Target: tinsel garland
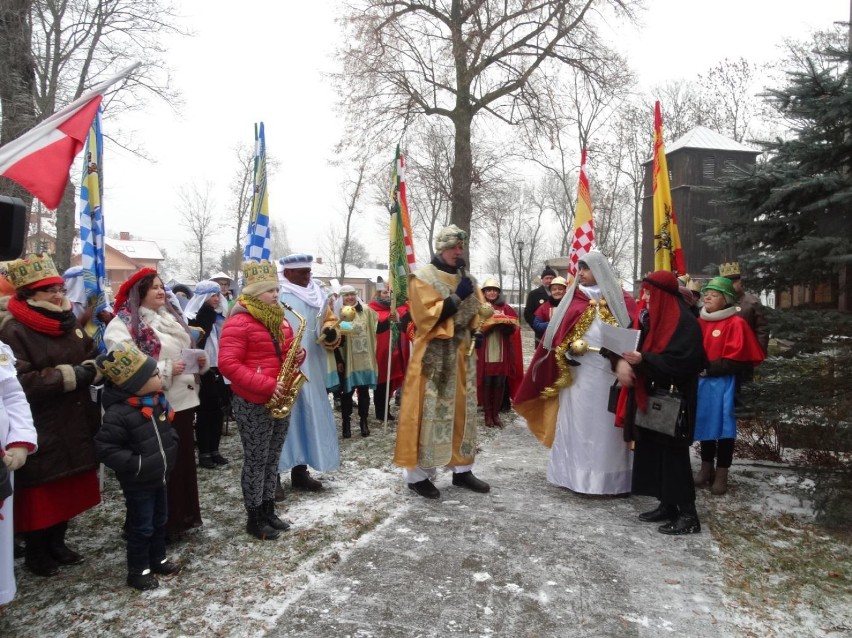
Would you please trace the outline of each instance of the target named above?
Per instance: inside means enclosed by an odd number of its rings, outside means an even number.
[[[540,395],[543,399],[556,396],[561,389],[570,386],[573,382],[573,376],[567,358],[571,344],[575,341],[582,338],[592,324],[597,313],[603,322],[613,326],[618,326],[618,322],[609,310],[605,299],[600,300],[590,299],[588,305],[566,337],[554,350],[556,358],[558,373],[554,383],[543,390]]]

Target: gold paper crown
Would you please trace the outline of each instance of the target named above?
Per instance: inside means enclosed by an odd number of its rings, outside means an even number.
[[[267,260],[261,261],[249,261],[243,262],[242,267],[244,278],[244,287],[258,283],[278,283],[278,277],[276,265]]]
[[[25,258],[14,260],[7,263],[7,277],[16,288],[20,288],[50,278],[57,278],[62,279],[50,256],[44,255],[31,254]]]
[[[733,276],[741,276],[740,266],[739,266],[738,262],[731,262],[729,263],[723,263],[719,268],[719,275],[723,277],[729,278]]]
[[[116,386],[126,386],[146,365],[150,357],[140,351],[133,343],[119,344],[116,349],[98,357],[96,364],[101,373]],[[150,374],[138,380],[134,385],[140,387],[150,378]],[[156,362],[151,368],[156,367]]]

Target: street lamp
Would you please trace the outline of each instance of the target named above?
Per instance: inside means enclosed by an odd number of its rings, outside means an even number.
[[[518,306],[518,316],[522,316],[523,290],[523,255],[524,241],[519,239],[516,243],[519,252],[518,275],[518,289],[519,293]]]

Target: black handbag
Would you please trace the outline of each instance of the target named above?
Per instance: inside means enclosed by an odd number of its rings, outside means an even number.
[[[676,437],[679,427],[685,417],[685,406],[682,396],[673,388],[667,390],[656,388],[647,397],[647,408],[644,413],[637,407],[634,421],[637,426],[656,431],[669,436]]]
[[[608,406],[608,411],[614,414],[617,412],[617,408],[618,402],[620,396],[621,386],[617,379],[609,389]]]

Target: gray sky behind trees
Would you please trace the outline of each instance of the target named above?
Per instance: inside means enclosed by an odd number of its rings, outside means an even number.
[[[274,223],[286,227],[291,250],[320,254],[333,227],[340,224],[346,205],[346,167],[329,164],[343,128],[332,85],[322,74],[337,69],[333,55],[339,38],[337,0],[302,3],[271,3],[260,0],[243,0],[237,10],[223,11],[203,0],[175,0],[177,12],[185,16],[184,27],[196,35],[166,41],[175,88],[182,92],[183,107],[179,114],[163,103],[153,102],[144,113],[123,114],[117,123],[104,115],[104,129],[134,130],[133,139],[142,143],[151,160],[139,158],[107,142],[104,170],[105,216],[108,232],[129,231],[135,236],[158,241],[172,256],[180,254],[189,232],[180,227],[179,192],[195,184],[211,183],[211,205],[223,230],[212,238],[220,253],[233,245],[233,231],[226,227],[227,211],[232,202],[230,191],[238,167],[237,146],[252,144],[254,122],[265,121],[268,151],[279,163],[269,182],[270,210]],[[644,89],[675,79],[693,80],[723,59],[742,57],[758,64],[781,56],[775,47],[785,38],[805,38],[812,30],[829,28],[832,22],[849,20],[849,0],[819,0],[806,6],[791,0],[715,0],[712,4],[667,0],[647,0],[648,10],[641,15],[641,28],[612,23],[604,34],[624,54]],[[362,205],[363,212],[355,238],[380,260],[385,257],[386,243],[375,222],[376,207],[368,197]],[[486,259],[473,254],[474,265],[485,266]],[[391,163],[394,148],[387,148],[387,164]],[[409,190],[409,198],[419,197],[415,189]]]

